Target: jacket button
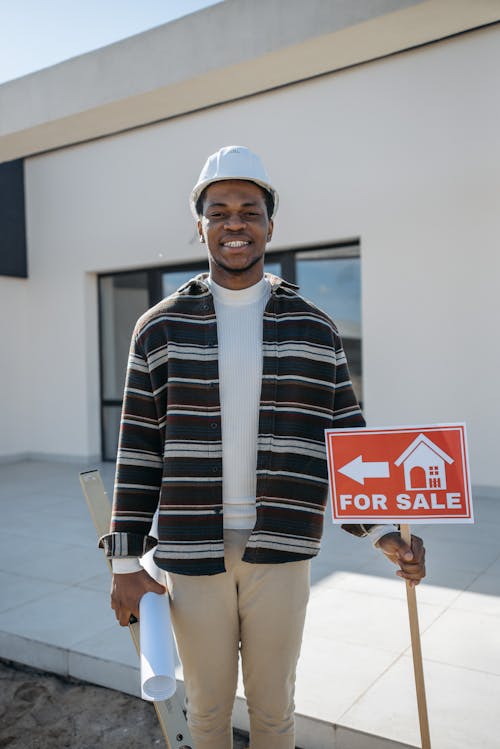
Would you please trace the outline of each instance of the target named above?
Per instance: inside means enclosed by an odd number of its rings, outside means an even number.
[[[218,468],[215,466],[213,466],[211,470],[213,471],[211,472],[215,474],[218,473]]]
[[[212,422],[210,425],[210,427],[213,431],[214,430],[218,428],[218,424],[216,422]]]

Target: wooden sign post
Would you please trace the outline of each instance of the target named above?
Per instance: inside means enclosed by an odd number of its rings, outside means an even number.
[[[327,452],[333,523],[400,523],[401,537],[411,545],[410,523],[473,523],[473,517],[464,423],[436,425],[344,430],[326,430]],[[422,749],[431,749],[415,586],[406,581],[407,600]]]
[[[429,725],[427,707],[421,645],[416,596],[416,589],[410,585],[409,581],[406,581],[406,589],[410,631],[416,691],[422,749],[431,749]],[[410,526],[407,524],[402,524],[400,528],[401,536],[406,543],[411,547],[411,537]]]

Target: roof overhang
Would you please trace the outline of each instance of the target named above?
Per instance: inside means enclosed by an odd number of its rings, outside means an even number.
[[[347,3],[342,0],[255,0],[227,0],[211,7],[119,42],[1,85],[0,90],[0,162],[31,155],[128,130],[357,65],[500,21],[500,0],[357,0]]]

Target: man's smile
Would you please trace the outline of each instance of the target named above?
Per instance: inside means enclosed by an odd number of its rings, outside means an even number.
[[[235,248],[240,248],[248,246],[251,242],[244,240],[227,240],[229,241],[221,242],[222,246],[226,247]]]

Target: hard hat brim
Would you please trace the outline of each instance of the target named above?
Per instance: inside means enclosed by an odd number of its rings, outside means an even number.
[[[194,187],[191,193],[189,201],[192,214],[197,221],[199,216],[196,210],[196,205],[200,196],[205,189],[211,184],[218,182],[232,180],[230,181],[238,180],[252,182],[262,188],[272,196],[274,201],[274,207],[272,215],[270,218],[274,218],[278,208],[279,200],[278,194],[274,188],[268,183],[258,179],[245,176],[230,175],[232,176],[228,176],[214,177],[200,182]]]

